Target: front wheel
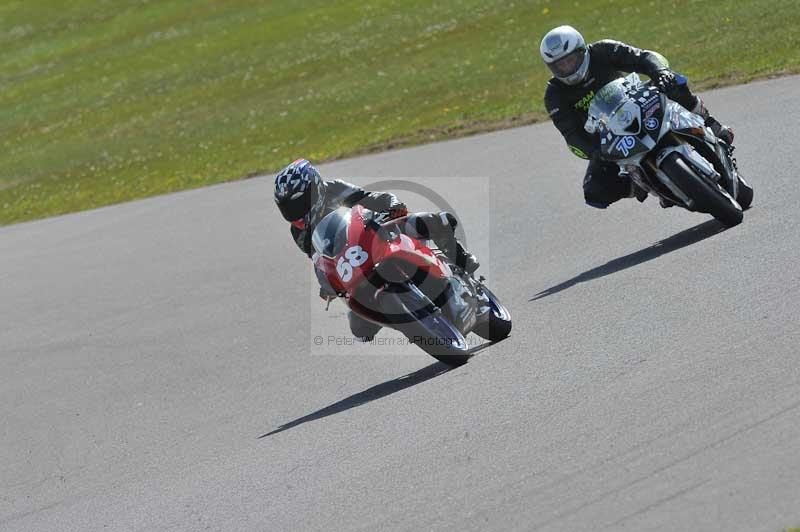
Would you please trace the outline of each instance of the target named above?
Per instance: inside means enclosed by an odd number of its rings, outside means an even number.
[[[737,202],[739,203],[743,210],[747,210],[751,206],[753,198],[754,192],[753,188],[739,175],[739,193],[737,198]]]
[[[510,312],[486,286],[479,287],[486,297],[487,297],[490,309],[487,313],[486,317],[473,330],[477,335],[492,342],[496,342],[504,339],[509,336],[512,328],[512,322]]]
[[[461,331],[452,324],[433,303],[418,287],[408,284],[394,286],[392,290],[384,290],[380,297],[380,307],[390,326],[403,334],[410,342],[438,360],[452,366],[456,366],[466,363],[471,355],[465,338]]]
[[[742,222],[743,218],[742,206],[735,200],[718,184],[709,182],[698,174],[688,165],[678,153],[673,152],[666,157],[661,165],[662,169],[679,188],[698,204],[699,210],[707,212],[728,227],[734,226]]]
[[[417,321],[407,324],[399,329],[410,341],[431,356],[444,363],[453,366],[461,365],[467,362],[470,357],[469,348],[466,339],[456,327],[439,312],[438,312]]]

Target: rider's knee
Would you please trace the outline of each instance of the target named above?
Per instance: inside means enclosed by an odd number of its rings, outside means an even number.
[[[407,219],[407,230],[410,235],[425,238],[434,235],[441,234],[444,229],[449,229],[453,232],[458,224],[457,219],[451,213],[447,212],[434,213],[432,212],[423,212],[410,215]]]
[[[418,213],[410,214],[406,220],[405,232],[411,236],[418,238],[426,238],[430,231],[430,220],[434,213],[420,212]]]

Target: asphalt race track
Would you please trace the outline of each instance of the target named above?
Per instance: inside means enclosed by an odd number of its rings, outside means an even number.
[[[355,182],[423,176],[452,177],[445,197],[459,216],[470,241],[480,248],[488,283],[513,311],[514,329],[510,339],[482,349],[469,364],[451,371],[412,346],[314,347],[312,337],[347,336],[342,303],[327,312],[313,294],[312,266],[297,250],[272,203],[269,176],[4,228],[0,236],[0,531],[466,530],[779,530],[800,524],[800,202],[796,133],[800,80],[796,76],[707,93],[708,107],[736,129],[739,165],[757,192],[742,225],[725,231],[707,216],[628,199],[603,212],[583,205],[580,184],[585,164],[569,154],[552,125],[545,124],[322,165],[326,177],[361,176]]]

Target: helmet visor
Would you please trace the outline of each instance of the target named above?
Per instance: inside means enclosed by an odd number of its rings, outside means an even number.
[[[299,220],[306,216],[312,206],[312,197],[311,190],[307,189],[303,194],[296,198],[288,198],[281,200],[276,199],[276,203],[281,213],[285,220],[291,222]]]
[[[566,78],[575,74],[579,69],[583,63],[586,50],[585,48],[577,48],[577,49],[555,61],[547,64],[554,75],[558,78]]]

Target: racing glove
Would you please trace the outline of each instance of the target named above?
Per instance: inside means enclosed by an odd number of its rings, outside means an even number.
[[[394,219],[409,215],[408,214],[408,210],[405,204],[401,203],[398,203],[393,206],[376,214],[375,221],[380,224],[382,224]]]
[[[403,203],[398,203],[392,207],[387,211],[388,215],[387,220],[390,220],[408,215],[408,211],[407,206]]]
[[[675,73],[668,69],[660,69],[654,73],[652,80],[662,93],[668,94],[672,93],[677,86],[677,82]]]

